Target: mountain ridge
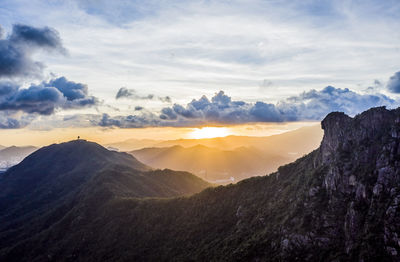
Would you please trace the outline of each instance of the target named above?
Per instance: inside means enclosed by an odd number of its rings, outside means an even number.
[[[169,261],[336,261],[400,261],[400,109],[374,108],[352,118],[340,113],[331,113],[321,123],[325,133],[320,147],[292,163],[283,166],[268,176],[250,178],[233,185],[208,188],[192,196],[166,199],[141,199],[126,197],[116,197],[102,205],[94,205],[93,211],[76,210],[63,220],[63,224],[55,226],[39,235],[26,239],[7,249],[0,249],[0,258],[16,261],[22,258],[30,260],[81,261]],[[85,219],[77,221],[76,217],[84,215]],[[71,227],[77,230],[65,231]]]

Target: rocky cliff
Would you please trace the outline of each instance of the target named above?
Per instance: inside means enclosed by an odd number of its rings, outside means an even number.
[[[321,122],[325,133],[315,165],[325,169],[321,182],[309,190],[309,195],[304,204],[310,208],[314,206],[319,192],[323,192],[326,198],[324,208],[312,217],[314,223],[312,233],[318,231],[320,236],[329,244],[335,240],[342,245],[341,249],[351,258],[361,260],[368,260],[371,253],[379,257],[384,257],[388,259],[399,259],[400,233],[399,207],[400,201],[400,139],[400,110],[387,110],[383,107],[371,109],[353,118],[349,117],[342,113],[331,113]],[[296,248],[309,244],[307,240],[300,244],[292,243],[291,247]]]

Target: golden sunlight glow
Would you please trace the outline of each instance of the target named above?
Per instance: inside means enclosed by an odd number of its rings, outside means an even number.
[[[201,128],[197,128],[192,132],[189,134],[191,138],[198,139],[211,138],[220,137],[224,137],[232,134],[232,133],[228,128],[222,127],[203,127]]]
[[[195,128],[183,127],[179,128],[167,127],[131,128],[102,128],[98,127],[78,128],[59,128],[39,130],[26,128],[16,129],[0,129],[0,145],[5,146],[9,146],[13,145],[22,146],[26,145],[41,146],[68,141],[75,139],[79,136],[84,139],[96,142],[105,145],[131,139],[144,140],[142,139],[159,140],[192,139],[220,137],[229,135],[246,136],[267,136],[279,134],[306,126],[319,125],[317,122],[291,122],[287,123],[263,123],[240,125],[224,127],[199,127]],[[154,146],[154,144],[150,144],[145,147]]]

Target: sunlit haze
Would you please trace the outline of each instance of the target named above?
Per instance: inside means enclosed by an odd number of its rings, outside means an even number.
[[[97,142],[101,144],[107,144],[130,139],[142,139],[165,140],[201,138],[223,136],[227,135],[246,136],[268,136],[282,133],[300,128],[306,126],[311,126],[315,125],[320,126],[320,124],[315,122],[291,122],[289,123],[263,123],[248,125],[239,125],[223,127],[209,127],[204,131],[211,130],[209,134],[202,133],[205,128],[175,128],[169,127],[147,128],[126,129],[118,128],[98,128],[94,127],[82,128],[56,128],[48,130],[36,130],[18,129],[14,130],[6,129],[1,131],[0,141],[0,145],[8,146],[15,145],[21,146],[26,145],[42,146],[54,143],[58,143],[75,139],[79,136],[83,139]],[[217,133],[211,132],[216,130]]]
[[[223,137],[233,134],[227,128],[223,127],[200,127],[202,128],[197,128],[189,134],[190,137],[195,139],[210,138],[219,137]]]

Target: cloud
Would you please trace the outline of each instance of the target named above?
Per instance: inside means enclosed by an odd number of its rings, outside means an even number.
[[[91,106],[98,104],[99,102],[97,98],[92,96],[89,96],[87,86],[82,84],[69,81],[64,77],[61,77],[47,82],[43,82],[38,85],[32,85],[25,89],[11,82],[0,82],[0,111],[20,111],[31,114],[34,113],[42,115],[48,115],[53,114],[56,109],[64,109],[79,108]]]
[[[380,80],[376,79],[375,79],[373,83],[373,85],[367,87],[364,91],[367,93],[376,93],[380,91],[381,91],[381,90],[384,86],[384,85]]]
[[[70,101],[78,99],[83,99],[87,96],[88,92],[88,88],[86,84],[76,83],[72,81],[68,81],[65,77],[59,77],[61,78],[54,79],[46,83],[42,84],[47,87],[53,87],[57,88],[60,92],[62,92],[65,97]]]
[[[123,128],[139,128],[153,126],[160,126],[161,124],[159,119],[157,119],[155,115],[151,113],[142,113],[141,115],[137,115],[119,116],[112,117],[107,114],[102,115],[100,121],[93,117],[91,121],[93,125],[97,125],[103,127],[114,127],[112,126]]]
[[[84,10],[89,14],[98,16],[106,20],[111,23],[116,24],[126,23],[143,17],[151,12],[154,13],[159,7],[157,2],[149,1],[144,2],[135,0],[131,1],[119,0],[110,1],[104,0],[76,0],[78,6]]]
[[[398,72],[397,72],[392,76],[391,76],[387,85],[388,90],[394,93],[400,93],[400,71]]]
[[[154,97],[153,93],[146,96],[142,96],[138,95],[134,89],[128,89],[124,87],[123,87],[118,90],[118,91],[115,98],[117,99],[126,98],[132,99],[135,100],[152,100]]]
[[[173,113],[182,118],[193,118],[200,119],[205,122],[234,124],[237,123],[262,122],[302,121],[311,120],[320,120],[332,111],[342,111],[350,115],[354,115],[363,111],[371,107],[385,105],[390,106],[395,104],[395,101],[382,94],[368,95],[359,94],[348,89],[342,89],[329,86],[319,91],[315,90],[308,91],[296,96],[290,97],[275,104],[267,103],[258,100],[255,104],[242,101],[234,101],[222,91],[216,94],[210,101],[204,96],[198,100],[193,100],[184,107],[176,104],[171,108],[165,108],[162,112],[172,111],[170,115]]]
[[[379,106],[387,106],[391,107],[398,106],[398,102],[382,94],[360,94],[346,88],[344,89],[328,86],[320,90],[311,90],[289,98],[282,100],[275,104],[258,101],[254,103],[250,103],[243,101],[236,101],[222,91],[215,94],[210,101],[205,95],[198,99],[194,99],[189,103],[185,105],[175,104],[170,107],[166,107],[162,109],[159,115],[148,112],[144,114],[112,117],[106,114],[102,118],[97,124],[101,126],[115,126],[127,128],[132,127],[163,126],[171,126],[175,127],[184,126],[194,126],[202,124],[239,124],[261,122],[307,121],[320,121],[329,113],[333,111],[340,111],[350,115],[355,115],[369,108]]]
[[[4,39],[0,39],[0,77],[13,77],[40,76],[44,66],[42,63],[32,60],[32,55],[40,50],[51,51],[57,51],[64,54],[66,52],[63,46],[60,38],[58,34],[54,29],[47,27],[41,28],[37,28],[25,25],[14,25],[11,34]]]
[[[124,88],[126,87],[121,87],[118,91],[115,97],[117,99],[125,98],[135,100],[152,100],[157,97],[156,96],[152,94],[144,95],[145,96],[137,94],[136,90],[132,89]],[[171,103],[172,99],[171,100],[170,96],[166,96],[162,97],[158,96],[157,98],[162,102],[167,103]]]
[[[20,124],[22,123],[18,120],[14,118],[9,117],[1,115],[0,116],[0,129],[16,129],[24,127],[26,125]]]
[[[340,111],[350,115],[355,115],[371,107],[382,106],[395,107],[400,106],[398,102],[382,94],[360,94],[350,90],[328,86],[320,90],[311,90],[282,100],[274,104],[261,101],[253,103],[234,100],[222,91],[218,92],[210,99],[205,96],[195,99],[185,105],[177,104],[164,108],[158,113],[149,111],[140,106],[135,106],[135,114],[128,115],[90,114],[79,114],[61,117],[58,115],[46,116],[47,112],[51,112],[58,108],[66,108],[65,103],[69,103],[65,95],[60,101],[59,94],[63,94],[60,90],[53,86],[48,91],[46,85],[51,82],[21,90],[11,84],[7,85],[0,85],[0,90],[9,95],[16,91],[19,101],[24,101],[17,104],[19,109],[26,113],[22,118],[10,109],[0,112],[0,128],[18,128],[26,126],[37,116],[42,115],[41,119],[30,124],[37,127],[47,126],[82,127],[94,126],[107,127],[130,128],[157,127],[191,127],[201,125],[210,125],[215,124],[224,125],[269,122],[300,121],[320,121],[329,113],[333,111]],[[28,107],[26,99],[30,102],[35,101],[36,106]],[[26,112],[35,112],[38,114],[30,114]],[[86,98],[76,98],[77,100]],[[42,109],[38,109],[40,105]]]
[[[3,28],[0,28],[0,78],[13,80],[0,80],[0,129],[9,128],[21,128],[26,126],[41,115],[47,116],[53,114],[56,110],[61,109],[83,108],[99,104],[99,100],[95,97],[88,95],[88,89],[86,85],[69,81],[64,77],[53,79],[48,82],[43,82],[37,85],[32,84],[26,88],[22,87],[14,78],[35,77],[41,77],[44,66],[41,62],[36,61],[32,59],[33,55],[39,51],[56,52],[66,55],[66,49],[63,47],[61,39],[57,31],[49,27],[44,27],[40,28],[19,24],[13,25],[11,33],[4,37]]]
[[[266,89],[266,90],[273,86],[273,82],[267,79],[263,79],[259,85],[260,88],[262,89]]]
[[[1,111],[0,114],[0,129],[16,129],[25,127],[31,123],[32,121],[36,119],[36,115],[24,114],[16,114],[15,112]]]
[[[159,97],[159,100],[166,103],[171,103],[172,101],[171,97],[170,96],[167,96],[163,97]]]
[[[206,96],[202,96],[199,100],[194,99],[185,106],[175,104],[171,107],[162,109],[160,118],[164,120],[183,121],[191,120],[195,122],[226,124],[236,124],[254,122],[278,122],[285,121],[285,118],[274,104],[269,104],[262,102],[257,102],[253,104],[242,101],[234,101],[222,91],[220,91],[213,96],[210,101]]]
[[[123,87],[119,89],[117,93],[115,98],[117,99],[127,97],[131,97],[133,95],[134,91],[135,90],[128,90],[127,88]]]
[[[62,46],[61,40],[57,31],[54,29],[47,27],[41,28],[37,28],[26,25],[17,24],[13,26],[12,32],[9,37],[9,41],[21,45],[25,45],[29,47],[35,47],[47,49],[52,50],[56,50],[64,52],[64,48]]]
[[[265,93],[271,99],[280,99],[285,96],[313,88],[320,88],[328,84],[351,88],[360,83],[359,91],[367,85],[365,80],[372,78],[383,79],[398,63],[400,55],[397,48],[400,44],[400,38],[396,37],[400,23],[397,15],[400,9],[400,1],[358,1],[356,7],[349,1],[315,1],[267,1],[263,0],[241,1],[188,1],[183,5],[176,1],[128,1],[124,0],[110,1],[79,0],[75,1],[4,0],[3,23],[7,27],[14,17],[23,17],[25,21],[34,21],[38,24],[46,24],[63,31],[62,38],[73,53],[66,64],[58,59],[52,59],[48,66],[65,69],[65,75],[76,75],[77,71],[83,72],[90,71],[84,82],[97,81],[96,87],[109,98],[113,98],[120,87],[128,83],[137,83],[136,91],[140,94],[154,93],[155,96],[166,95],[151,87],[162,86],[164,90],[180,90],[172,94],[174,99],[181,101],[187,97],[200,97],[204,92],[208,94],[221,89],[246,99],[252,100]],[[259,89],[260,81],[265,78],[273,82],[273,87]],[[113,91],[109,88],[111,82],[117,85],[117,89]],[[111,72],[119,77],[106,80]],[[116,19],[122,22],[109,24]],[[98,39],[93,42],[86,39]]]
[[[96,105],[100,102],[96,97],[88,95],[88,89],[87,85],[67,80],[64,76],[53,80],[52,80],[47,83],[43,82],[42,85],[49,88],[53,87],[60,91],[67,101],[63,106],[63,108],[77,108]]]
[[[291,97],[278,103],[277,108],[287,117],[285,118],[291,121],[302,120],[320,120],[329,113],[335,111],[344,112],[349,115],[355,115],[372,107],[383,106],[387,106],[391,107],[398,106],[398,102],[382,94],[377,93],[375,94],[360,94],[350,90],[347,88],[344,89],[328,86],[319,91],[315,90],[308,91],[296,96]]]
[[[173,109],[169,108],[163,108],[161,111],[162,114],[160,115],[160,119],[167,120],[176,120],[178,116],[177,115],[174,111]]]

